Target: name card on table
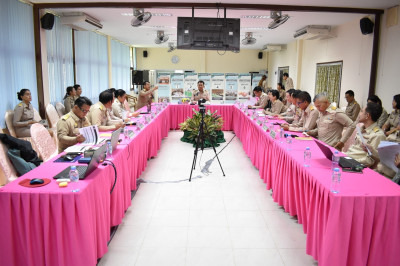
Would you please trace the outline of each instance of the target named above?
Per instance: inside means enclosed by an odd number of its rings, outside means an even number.
[[[271,130],[270,132],[270,136],[274,139],[276,138],[276,131],[275,130]]]

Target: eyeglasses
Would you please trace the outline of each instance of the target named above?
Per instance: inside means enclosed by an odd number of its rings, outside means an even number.
[[[87,110],[84,109],[80,107],[78,108],[85,114],[87,114],[90,110],[91,109]]]

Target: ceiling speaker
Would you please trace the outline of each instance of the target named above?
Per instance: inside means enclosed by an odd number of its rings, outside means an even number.
[[[41,27],[46,30],[52,30],[52,29],[54,25],[54,15],[50,13],[46,13],[46,14],[42,16],[41,21]]]
[[[365,35],[373,33],[373,30],[374,24],[369,18],[365,17],[360,20],[360,28],[363,35]]]

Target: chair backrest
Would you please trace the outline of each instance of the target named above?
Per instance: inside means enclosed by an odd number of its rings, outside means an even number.
[[[11,136],[16,137],[17,137],[16,134],[13,124],[13,120],[14,112],[13,110],[7,110],[5,114],[5,120],[7,128],[8,129]]]
[[[46,128],[41,124],[37,123],[32,125],[30,129],[32,142],[36,147],[39,152],[40,157],[45,161],[49,160],[50,159],[57,154],[57,148],[50,134]]]
[[[42,119],[38,111],[34,108],[33,107],[34,111],[34,120],[38,122],[42,120]]]
[[[127,101],[126,99],[124,102],[124,108],[127,112],[131,112],[130,106],[128,102]]]
[[[356,133],[357,135],[357,130],[355,129],[352,134],[349,138],[345,143],[343,149],[342,147],[342,152],[347,152],[350,147],[351,146],[355,143]],[[362,125],[362,123],[358,123],[357,126],[361,127]],[[346,131],[345,130],[344,128],[342,134]]]
[[[17,177],[17,173],[8,157],[7,153],[8,149],[6,145],[4,145],[0,140],[0,186],[1,186],[16,179]],[[0,133],[4,133],[3,132],[0,128]]]
[[[55,128],[56,126],[56,124],[60,118],[55,108],[52,104],[48,103],[46,107],[46,113],[50,129],[51,128]]]
[[[60,119],[65,113],[65,107],[61,102],[57,102],[55,107],[59,116]]]

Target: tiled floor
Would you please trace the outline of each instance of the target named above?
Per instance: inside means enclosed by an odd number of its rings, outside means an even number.
[[[98,265],[173,266],[185,265],[190,266],[214,266],[234,265],[238,266],[277,265],[317,265],[316,261],[305,253],[306,238],[301,225],[272,200],[271,192],[266,190],[265,185],[259,176],[258,170],[253,166],[243,150],[242,145],[238,138],[234,138],[227,148],[219,155],[226,177],[222,176],[221,170],[216,159],[210,167],[211,174],[205,175],[200,172],[206,161],[212,158],[214,154],[212,150],[205,150],[203,155],[199,154],[193,181],[174,182],[189,178],[194,150],[190,144],[179,142],[182,132],[170,131],[168,138],[164,139],[158,156],[150,161],[142,177],[145,182],[141,184],[123,220],[109,246],[109,250]],[[234,135],[230,132],[225,132],[225,137],[228,142]],[[217,150],[218,151],[227,144],[223,143]]]

